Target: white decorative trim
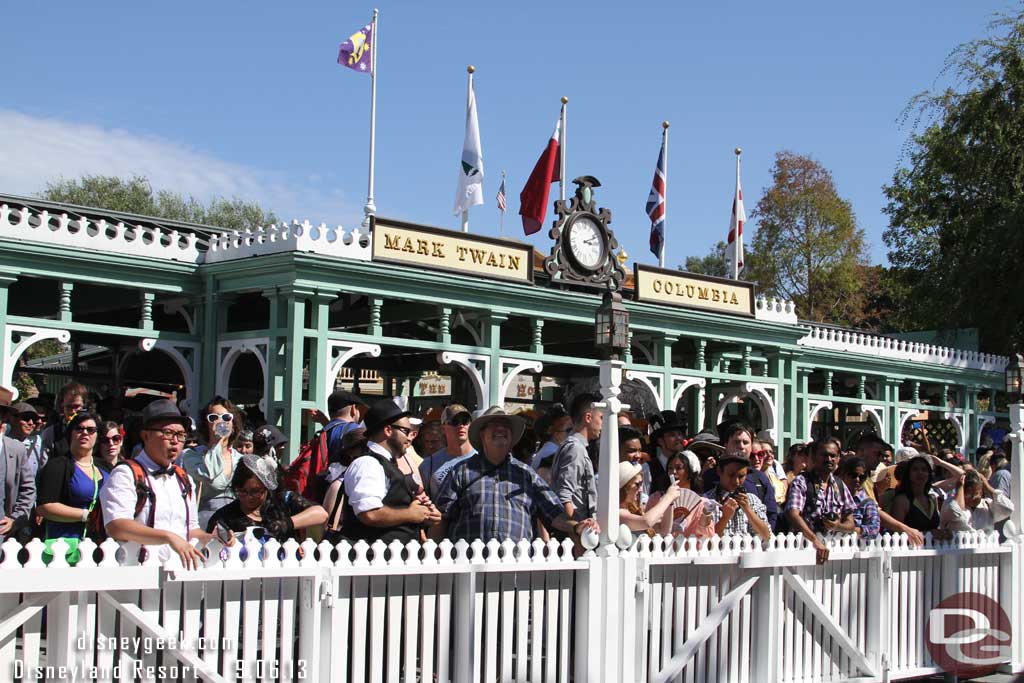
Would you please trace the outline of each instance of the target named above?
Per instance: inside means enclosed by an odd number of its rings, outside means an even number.
[[[671,404],[674,409],[684,393],[688,389],[695,386],[701,388],[706,388],[706,379],[702,377],[698,377],[678,374],[673,374],[671,377],[673,385],[672,398]]]
[[[456,364],[465,370],[470,378],[477,396],[477,407],[483,409],[488,407],[490,382],[489,378],[490,356],[483,354],[474,354],[444,351],[437,354],[438,362],[442,364]]]
[[[628,370],[624,373],[627,381],[636,381],[647,387],[653,396],[659,412],[665,409],[664,404],[664,399],[661,388],[664,378],[663,373],[653,372],[645,372],[632,370]]]
[[[367,354],[375,358],[381,356],[381,348],[379,344],[333,340],[327,342],[326,357],[323,364],[324,380],[324,386],[329,394],[333,392],[339,374],[348,361],[358,355]],[[323,401],[322,408],[326,411],[326,404],[327,396],[314,398],[318,403]],[[335,357],[337,351],[342,352]]]
[[[805,434],[805,438],[808,442],[813,439],[812,431],[815,415],[823,409],[832,409],[834,404],[830,401],[812,400],[808,402],[808,410]]]
[[[64,330],[15,325],[7,325],[6,328],[3,352],[3,370],[0,376],[0,386],[12,393],[11,399],[12,403],[19,398],[19,392],[13,384],[13,377],[19,358],[29,347],[37,342],[49,339],[54,339],[61,343],[68,343],[70,339],[70,331]],[[14,340],[15,335],[20,338],[16,344]]]
[[[778,391],[778,386],[774,384],[746,382],[733,387],[720,390],[721,397],[717,406],[715,424],[721,424],[727,407],[728,403],[741,396],[749,396],[757,402],[765,422],[761,430],[767,432],[773,442],[778,443],[778,422],[776,398]]]
[[[155,350],[164,353],[169,356],[181,372],[186,390],[187,397],[180,401],[180,407],[184,413],[189,414],[196,405],[197,393],[199,389],[197,366],[199,360],[200,344],[196,342],[169,341],[156,338],[143,338],[138,341],[138,351],[131,351],[123,356],[119,361],[119,366],[123,366],[128,357],[139,352],[150,352]],[[191,352],[191,362],[182,352],[183,350]]]
[[[999,373],[1003,373],[1008,363],[1008,357],[907,341],[865,333],[815,326],[805,326],[808,331],[806,335],[798,341],[799,345],[813,348],[855,353],[892,359],[918,362],[936,365],[957,367]]]
[[[646,345],[641,341],[635,338],[631,340],[631,346],[641,351],[647,360],[647,364],[652,365],[656,363],[656,355],[655,354],[653,340]]]
[[[504,402],[507,392],[517,375],[526,370],[529,370],[535,373],[541,373],[544,364],[539,361],[515,359],[515,358],[500,358],[501,378],[501,384],[499,396],[499,402]]]
[[[975,416],[976,424],[977,443],[975,445],[976,448],[980,446],[983,431],[986,424],[995,424],[996,420],[995,416],[989,415],[984,416]]]
[[[950,411],[943,414],[946,419],[953,423],[957,436],[957,451],[966,457],[966,435],[963,425],[964,415]]]
[[[171,315],[178,314],[184,319],[189,334],[194,334],[194,320],[193,316],[186,307],[187,299],[177,299],[162,303],[162,308],[165,314]]]
[[[876,424],[878,436],[884,439],[886,434],[885,427],[885,416],[884,409],[877,406],[861,405],[860,407],[861,413],[870,416]]]
[[[82,217],[72,220],[66,213],[52,214],[47,210],[38,211],[29,207],[4,205],[0,203],[0,237],[52,245],[68,246],[87,250],[190,263],[201,263],[202,256],[197,247],[198,237],[193,233],[166,232],[158,228],[152,228],[139,225],[127,225],[123,222],[109,223],[105,220],[95,221]],[[16,211],[19,215],[16,221],[11,218]]]
[[[906,423],[908,419],[919,412],[918,409],[898,408],[899,421],[894,438],[896,442],[895,447],[899,447],[902,446],[902,434]]]
[[[212,237],[204,262],[213,263],[283,252],[309,252],[322,255],[361,260],[371,260],[371,236],[363,233],[357,227],[346,234],[342,227],[330,228],[324,224],[313,226],[307,221],[300,223],[294,219],[291,224],[284,223],[254,230],[237,231]]]
[[[773,297],[755,296],[755,319],[765,321],[783,323],[796,325],[798,321],[794,302]]]
[[[219,342],[217,356],[216,394],[227,397],[231,372],[238,357],[244,353],[254,353],[261,366],[263,374],[263,396],[258,404],[260,409],[265,415],[269,391],[269,377],[267,360],[269,344],[269,339],[264,337]]]

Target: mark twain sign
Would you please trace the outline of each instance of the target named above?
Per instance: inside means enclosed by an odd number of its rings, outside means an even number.
[[[372,255],[373,260],[455,272],[480,277],[530,283],[533,275],[532,247],[515,242],[471,235],[464,233],[405,223],[380,218],[374,221]]]
[[[646,266],[635,264],[635,297],[637,301],[656,303],[713,311],[719,313],[754,317],[753,285],[748,283]]]

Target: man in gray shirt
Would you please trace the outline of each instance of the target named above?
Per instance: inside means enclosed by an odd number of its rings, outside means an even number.
[[[595,516],[597,509],[597,490],[593,464],[587,450],[588,442],[600,438],[604,414],[593,405],[601,400],[596,394],[583,394],[574,399],[571,410],[574,431],[561,445],[554,457],[552,467],[552,487],[570,519],[581,521]]]

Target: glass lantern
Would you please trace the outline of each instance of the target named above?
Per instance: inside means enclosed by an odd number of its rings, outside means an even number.
[[[617,358],[629,346],[629,315],[618,293],[607,292],[604,296],[603,300],[596,313],[595,322],[595,346],[601,351],[603,356],[609,358]]]

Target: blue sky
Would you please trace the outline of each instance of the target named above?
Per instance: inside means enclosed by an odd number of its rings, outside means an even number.
[[[734,182],[734,146],[743,147],[743,188],[749,214],[767,183],[775,151],[786,149],[812,155],[832,171],[841,195],[851,201],[876,262],[885,259],[882,185],[890,180],[909,132],[899,117],[910,96],[933,85],[949,52],[958,44],[982,35],[994,12],[1014,9],[1008,2],[942,0],[848,3],[798,2],[545,3],[528,0],[514,3],[380,2],[376,201],[379,215],[453,228],[459,224],[451,212],[464,130],[466,65],[474,63],[488,203],[471,211],[471,232],[498,235],[495,197],[502,168],[509,173],[509,208],[503,234],[522,238],[517,196],[554,126],[562,94],[569,97],[567,176],[592,174],[603,182],[597,201],[613,211],[613,228],[630,255],[644,263],[656,262],[647,250],[649,224],[644,213],[664,119],[671,121],[666,266],[706,252],[727,233]],[[365,200],[370,79],[335,64],[338,44],[371,18],[373,5],[347,2],[257,3],[181,1],[173,3],[7,3],[0,55],[4,76],[0,112],[0,192],[28,194],[39,190],[48,179],[92,173],[148,175],[157,187],[205,197],[214,194],[257,200],[285,217],[355,226]],[[550,248],[545,230],[528,240],[544,253]]]

